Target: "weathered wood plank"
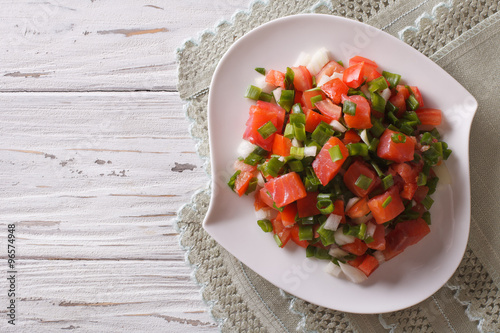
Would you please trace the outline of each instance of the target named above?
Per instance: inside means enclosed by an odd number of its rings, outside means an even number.
[[[176,56],[174,51],[186,39],[195,36],[202,30],[213,27],[222,18],[228,19],[236,10],[247,8],[251,0],[187,0],[183,1],[169,0],[165,1],[153,0],[144,1],[124,0],[101,1],[23,0],[21,1],[0,1],[0,29],[2,36],[0,75],[0,91],[21,91],[156,90],[174,91],[176,87]]]

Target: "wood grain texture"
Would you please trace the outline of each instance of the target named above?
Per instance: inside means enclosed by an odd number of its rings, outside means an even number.
[[[189,133],[182,102],[178,97],[175,50],[187,39],[231,16],[236,10],[247,8],[250,0],[122,1],[60,1],[0,1],[0,31],[2,35],[0,73],[0,170],[2,213],[0,224],[0,244],[6,244],[6,224],[16,223],[18,270],[17,290],[18,318],[16,328],[6,324],[6,279],[0,283],[0,332],[59,332],[64,329],[85,332],[141,332],[214,332],[218,329],[200,295],[200,288],[193,282],[191,269],[185,262],[185,253],[178,245],[178,234],[173,225],[177,210],[190,199],[194,192],[207,184],[208,179]],[[0,257],[5,263],[6,253],[1,251]]]

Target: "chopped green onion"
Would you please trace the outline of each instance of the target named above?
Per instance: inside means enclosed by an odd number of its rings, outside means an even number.
[[[334,206],[333,202],[329,199],[320,199],[322,200],[318,200],[316,206],[321,213],[325,215],[332,213],[334,210]]]
[[[331,258],[332,257],[328,254],[328,250],[321,248],[317,248],[315,255],[316,258],[319,259],[330,260]]]
[[[317,95],[310,98],[311,105],[315,106],[316,103],[322,101],[323,99],[322,95]]]
[[[284,135],[286,137],[290,139],[292,139],[294,136],[294,132],[293,125],[290,123],[288,123],[285,128]]]
[[[293,172],[302,172],[304,169],[302,162],[298,160],[290,160],[289,162],[288,160],[288,165]]]
[[[340,60],[336,62],[342,66],[344,66],[343,62]]]
[[[313,235],[314,235],[313,231],[313,227],[312,225],[309,225],[305,226],[300,226],[299,229],[299,240],[313,240]]]
[[[427,180],[427,186],[429,189],[428,194],[433,194],[436,190],[436,189],[439,179],[438,177],[434,177],[432,178]]]
[[[271,102],[273,100],[274,96],[272,94],[264,93],[266,92],[261,92],[261,94],[259,96],[259,100],[267,102]]]
[[[296,160],[300,160],[304,158],[304,148],[302,147],[297,147],[294,146],[290,147],[290,156],[296,159]],[[302,164],[301,165],[302,167]]]
[[[266,150],[260,147],[256,147],[244,160],[244,163],[254,166],[258,164],[268,153]]]
[[[305,141],[306,139],[305,124],[301,123],[296,123],[298,124],[293,124],[294,133],[294,137],[298,140],[301,141]]]
[[[378,145],[380,142],[380,140],[376,138],[373,138],[370,143],[368,147],[369,150],[373,152],[376,152],[377,150]]]
[[[330,155],[332,162],[335,162],[344,158],[343,157],[339,144],[335,146],[331,147],[328,151]]]
[[[309,245],[306,249],[306,257],[313,257],[315,256],[317,247]]]
[[[313,225],[315,222],[314,216],[308,216],[306,217],[300,218],[300,223],[303,225]]]
[[[373,161],[370,162],[373,167],[375,170],[378,176],[380,177],[384,176],[384,174],[378,165]]]
[[[362,240],[365,238],[366,231],[367,227],[365,223],[362,223],[360,226],[360,228],[358,234],[356,235],[357,237],[358,238]]]
[[[367,236],[369,237],[365,237],[364,241],[367,245],[368,244],[374,241],[374,238],[371,236]]]
[[[287,67],[285,77],[284,83],[287,90],[293,90],[294,88],[293,83],[295,74],[293,70],[289,67]]]
[[[254,71],[256,71],[261,74],[264,75],[266,74],[265,68],[258,67],[254,69],[256,70]]]
[[[351,143],[345,146],[348,148],[349,154],[351,156],[364,156],[364,157],[368,156],[368,147],[366,144],[362,143]]]
[[[347,100],[345,100],[343,104],[343,112],[346,114],[353,116],[355,115],[356,111],[357,104],[351,101]]]
[[[303,110],[300,103],[297,103],[293,105],[292,109],[292,113],[295,114],[304,114]]]
[[[321,183],[317,176],[316,175],[313,168],[311,167],[307,167],[306,172],[306,179],[309,179],[312,185],[321,185]]]
[[[309,178],[305,178],[304,183],[304,187],[305,185],[306,192],[313,192],[317,191],[318,187],[318,185],[313,184]]]
[[[317,87],[316,77],[314,76],[312,76],[312,85],[313,87]]]
[[[422,214],[422,219],[427,223],[425,224],[431,225],[431,216],[430,212],[427,211]]]
[[[429,146],[431,147],[422,153],[424,159],[429,165],[433,166],[437,164],[439,162],[441,155],[436,149],[434,146]]]
[[[414,111],[415,110],[419,107],[419,103],[414,95],[410,95],[410,96],[406,101],[407,108]]]
[[[260,127],[259,127],[257,131],[259,132],[263,139],[266,139],[277,131],[276,127],[274,125],[271,121],[269,121],[263,125]]]
[[[420,124],[421,123],[419,118],[415,111],[406,111],[404,114],[404,118],[410,121],[414,121],[418,123],[416,124]]]
[[[403,122],[400,127],[400,131],[407,135],[411,135],[413,132],[414,131],[413,127],[409,125],[409,122]]]
[[[389,112],[395,113],[400,109],[398,108],[394,105],[394,104],[389,101],[386,102],[385,110]]]
[[[435,128],[433,128],[430,133],[431,133],[432,136],[439,140],[441,137],[439,131]]]
[[[289,117],[290,121],[290,122],[292,125],[299,124],[305,124],[306,122],[306,117],[304,113],[291,113]],[[295,109],[295,106],[294,107]]]
[[[433,142],[432,141],[433,138],[430,132],[425,132],[422,136],[420,142],[423,145],[428,145]]]
[[[391,202],[392,201],[392,197],[390,196],[386,198],[382,204],[382,208],[386,208]]]
[[[322,146],[327,142],[334,133],[334,131],[330,125],[322,121],[316,128],[311,135],[311,139],[312,139]]]
[[[387,113],[387,117],[390,123],[394,125],[398,125],[399,123],[399,119],[395,116],[393,112],[389,111]]]
[[[247,195],[251,193],[256,190],[258,182],[258,181],[257,177],[252,177],[249,183],[247,190],[245,192],[246,196]]]
[[[267,219],[262,219],[264,220],[258,220],[257,222],[258,224],[264,232],[271,232],[273,229],[271,221]]]
[[[273,204],[273,208],[280,212],[283,212],[284,208],[285,207],[277,207],[276,203],[274,201]]]
[[[342,230],[343,234],[346,235],[357,236],[359,232],[360,228],[360,225],[353,225],[345,224]]]
[[[395,133],[391,136],[391,140],[395,143],[405,143],[406,141],[406,136],[404,134],[400,133]]]
[[[382,74],[389,83],[390,84],[390,88],[395,88],[398,84],[401,78],[401,75],[392,73],[385,71],[383,71]]]
[[[382,124],[379,119],[375,118],[372,118],[372,128],[370,129],[370,133],[375,137],[379,138],[383,133],[385,131],[385,127]]]
[[[386,176],[382,179],[382,185],[383,183],[384,190],[386,190],[392,186],[394,185],[394,183],[393,176],[390,174]]]
[[[335,243],[334,235],[334,231],[326,229],[324,227],[326,223],[327,222],[323,222],[317,230],[316,232],[320,235],[320,239],[323,245],[326,246],[330,245]]]
[[[262,92],[262,89],[258,87],[251,85],[247,88],[244,98],[245,97],[254,100],[258,100]]]
[[[273,157],[263,165],[263,171],[264,173],[272,176],[273,177],[277,177],[280,170],[284,165],[284,163],[280,159],[276,157]]]
[[[288,112],[290,111],[294,101],[294,90],[282,90],[281,93],[280,100],[279,98],[278,104],[282,107]]]
[[[373,180],[374,179],[372,179],[368,177],[363,174],[360,174],[360,175],[355,182],[355,185],[360,188],[364,190],[367,190],[370,186]]]
[[[383,76],[381,76],[369,82],[368,83],[368,90],[372,93],[377,91],[381,91],[387,88],[388,88],[387,82]]]
[[[234,192],[234,188],[236,180],[238,176],[241,172],[241,170],[237,170],[231,177],[228,183],[228,185]]]
[[[350,96],[355,95],[359,95],[365,97],[363,98],[367,98],[366,96],[362,91],[357,89],[349,88],[347,95]]]
[[[417,183],[418,186],[421,186],[426,185],[427,181],[427,177],[424,173],[420,172],[418,176]]]
[[[421,204],[422,203],[427,210],[429,210],[433,204],[434,202],[434,200],[428,195],[422,200]]]
[[[392,124],[391,124],[386,128],[391,130],[393,131],[398,132],[399,132],[399,128],[398,128]]]
[[[283,244],[281,240],[277,234],[274,234],[274,239],[276,243],[279,247],[283,247]]]

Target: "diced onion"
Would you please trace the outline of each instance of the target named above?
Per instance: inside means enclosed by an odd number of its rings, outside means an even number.
[[[276,101],[279,101],[281,96],[282,89],[278,87],[274,90],[272,92]]]
[[[443,160],[440,165],[433,167],[433,170],[439,179],[438,185],[447,185],[452,183],[452,179],[448,169],[445,164]]]
[[[365,144],[370,145],[370,142],[368,138],[367,130],[365,128],[360,134],[360,136],[364,143],[367,143]]]
[[[360,89],[367,98],[368,99],[370,100],[371,99],[371,95],[366,85],[362,85],[360,88]]]
[[[334,262],[330,262],[324,267],[324,271],[329,274],[335,277],[340,277],[338,276],[342,273],[342,269],[338,266],[333,263]]]
[[[285,158],[282,156],[281,156],[277,159],[281,162],[284,163],[285,162]]]
[[[264,187],[265,183],[264,179],[261,173],[259,172],[257,176],[257,182],[258,186],[263,187]]]
[[[354,242],[356,237],[349,235],[345,235],[343,232],[342,228],[340,228],[335,231],[334,236],[335,242],[340,246],[347,244],[353,243]]]
[[[340,223],[343,217],[335,214],[330,214],[325,222],[324,227],[324,229],[335,231],[337,230]]]
[[[265,208],[255,211],[256,218],[259,220],[264,219],[270,219],[271,217],[271,209],[266,209]]]
[[[317,151],[317,147],[315,146],[304,147],[304,156],[307,157],[312,157],[316,156]]]
[[[237,150],[238,156],[245,158],[248,157],[249,154],[254,151],[257,146],[253,144],[248,141],[244,140],[242,140],[242,141],[238,147]]]
[[[347,131],[347,129],[337,120],[333,120],[330,124],[335,131],[341,132],[343,133]]]
[[[323,75],[319,81],[317,82],[317,86],[320,87],[324,84],[331,80],[333,78],[329,77],[331,76]]]
[[[386,102],[391,96],[391,90],[388,88],[387,88],[382,91],[381,91],[380,95]]]
[[[311,59],[311,55],[305,52],[301,52],[298,57],[294,65],[294,67],[303,66],[307,66],[309,63]]]
[[[370,222],[367,224],[366,235],[365,237],[373,237],[374,233],[376,229],[376,224],[372,222]]]
[[[271,85],[265,81],[265,76],[261,75],[255,79],[255,86],[262,89],[263,92],[267,93],[271,93],[275,87],[272,85]]]
[[[349,211],[352,206],[357,203],[360,199],[359,197],[354,197],[352,198],[348,201],[346,206],[345,208],[345,212]]]
[[[381,264],[385,262],[385,258],[384,254],[380,251],[375,251],[373,254],[374,257],[378,260],[379,264]]]
[[[330,77],[332,79],[338,78],[342,80],[343,78],[343,73],[334,72]]]
[[[321,48],[315,52],[307,66],[306,66],[309,71],[311,75],[316,75],[329,61],[329,51],[325,48]]]
[[[293,138],[292,141],[292,146],[297,147],[301,147],[303,146],[301,142],[295,138]]]
[[[362,224],[367,222],[373,218],[372,214],[370,212],[370,214],[357,218],[352,219],[353,222],[358,225]]]
[[[330,255],[335,258],[339,259],[344,257],[348,255],[349,254],[345,251],[339,248],[334,248],[329,250],[329,255]]]
[[[360,270],[359,269],[348,264],[346,264],[339,262],[340,267],[342,271],[348,278],[350,280],[355,283],[360,283],[366,280],[367,276]]]

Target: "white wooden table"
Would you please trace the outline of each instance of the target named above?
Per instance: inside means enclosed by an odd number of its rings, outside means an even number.
[[[7,323],[7,283],[5,277],[0,284],[0,332],[59,332],[64,329],[86,332],[148,331],[153,332],[211,332],[219,330],[205,305],[178,242],[178,234],[173,225],[177,210],[190,199],[193,193],[207,184],[208,180],[189,134],[182,103],[177,93],[176,50],[184,40],[207,28],[212,28],[221,18],[229,19],[236,10],[247,8],[251,0],[168,0],[164,1],[100,0],[71,1],[59,0],[0,0],[0,187],[0,240],[1,270],[7,276],[7,224],[16,224],[16,327]]]

